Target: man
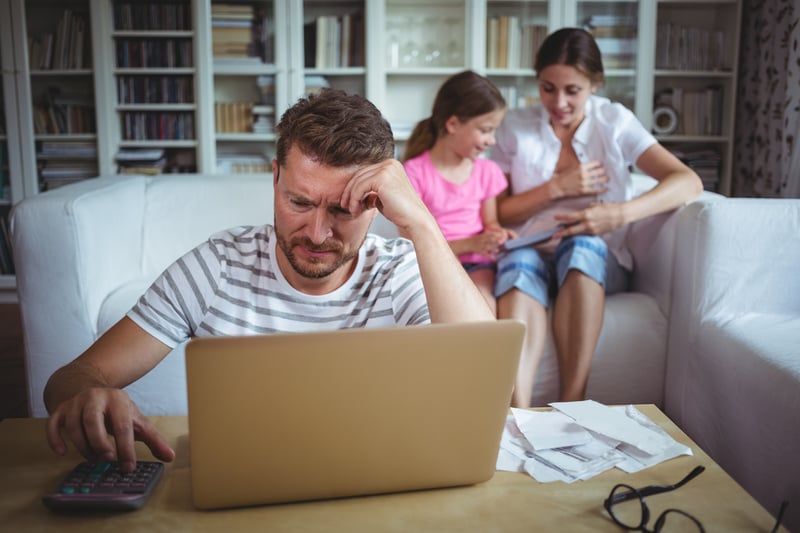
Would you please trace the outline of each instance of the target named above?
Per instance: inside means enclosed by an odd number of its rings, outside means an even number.
[[[376,108],[365,99],[328,88],[317,95],[299,101],[283,115],[278,126],[277,156],[273,163],[274,189],[274,225],[237,228],[216,234],[170,266],[141,298],[132,310],[75,360],[54,373],[44,391],[45,402],[51,414],[46,433],[51,449],[63,456],[69,440],[89,460],[119,460],[125,472],[135,467],[134,440],[142,440],[159,460],[172,461],[174,452],[122,389],[151,370],[176,346],[191,336],[248,334],[487,320],[495,318],[451,251],[434,220],[411,186],[401,164],[393,158],[392,130]],[[379,209],[409,239],[386,240],[366,232]]]

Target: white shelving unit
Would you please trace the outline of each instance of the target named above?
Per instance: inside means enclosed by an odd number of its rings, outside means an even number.
[[[117,173],[116,155],[120,150],[156,148],[171,153],[189,153],[194,162],[189,170],[224,175],[231,170],[218,162],[234,154],[252,154],[269,161],[274,153],[274,132],[262,130],[223,131],[214,103],[250,103],[269,106],[273,122],[321,77],[329,85],[365,95],[380,108],[395,128],[399,151],[415,123],[428,115],[437,89],[448,76],[467,68],[486,75],[503,90],[511,107],[536,101],[538,93],[532,55],[513,43],[509,51],[506,38],[494,37],[504,28],[515,28],[511,43],[531,42],[533,30],[546,34],[560,27],[592,25],[605,50],[606,78],[605,94],[629,106],[649,129],[654,126],[654,110],[670,104],[678,117],[675,131],[665,132],[659,121],[657,138],[668,148],[686,153],[710,150],[719,155],[717,189],[725,195],[730,192],[741,0],[303,0],[182,0],[192,17],[186,27],[122,28],[114,24],[114,7],[126,0],[0,0],[0,50],[2,54],[5,131],[0,137],[4,149],[6,193],[0,197],[0,216],[23,198],[41,192],[42,143],[87,143],[97,149],[96,162],[99,174]],[[234,4],[258,14],[255,18],[268,25],[264,35],[270,52],[257,59],[214,61],[214,21],[222,4]],[[31,65],[31,42],[46,33],[54,33],[66,9],[85,20],[85,48],[81,67],[42,68]],[[67,93],[81,93],[93,102],[96,121],[91,131],[44,133],[34,125],[34,109],[54,86]],[[193,117],[193,134],[140,139],[125,132],[125,117],[175,113]],[[120,64],[119,54],[126,42],[152,43],[164,50],[180,42],[192,47],[191,61],[158,65]],[[181,101],[128,99],[121,95],[120,84],[144,80],[186,80],[192,86]],[[320,53],[335,46],[348,57],[317,59],[317,49],[305,51],[312,30],[336,27],[345,35],[347,26],[354,39],[325,41]],[[692,125],[688,119],[705,113],[705,105],[714,109],[714,118]],[[267,78],[273,82],[272,94],[266,97],[257,83]],[[14,285],[13,276],[0,275],[0,290]],[[127,0],[127,4],[164,6],[166,2]],[[675,101],[663,104],[667,94]]]

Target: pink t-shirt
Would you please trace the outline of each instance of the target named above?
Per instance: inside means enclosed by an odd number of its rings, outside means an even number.
[[[429,150],[418,156],[405,162],[404,166],[412,184],[421,198],[437,221],[442,232],[448,241],[470,237],[482,232],[481,205],[484,200],[495,197],[507,187],[507,181],[499,166],[493,161],[481,157],[474,160],[472,174],[466,182],[459,184],[446,180],[437,170],[430,159]],[[458,257],[462,263],[482,263],[495,261],[494,259],[478,254],[464,254]]]

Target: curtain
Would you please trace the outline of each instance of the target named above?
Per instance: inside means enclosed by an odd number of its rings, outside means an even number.
[[[732,192],[733,196],[746,196],[800,198],[800,0],[744,0],[743,5],[738,87]]]

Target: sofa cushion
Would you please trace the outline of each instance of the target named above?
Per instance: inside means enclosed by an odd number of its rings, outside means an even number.
[[[664,377],[666,350],[667,319],[653,297],[643,293],[628,292],[609,295],[606,299],[604,320],[594,357],[587,387],[587,397],[606,404],[649,403],[664,405]],[[558,399],[558,364],[552,338],[548,336],[541,362],[538,367],[533,393],[533,406],[543,406]]]

